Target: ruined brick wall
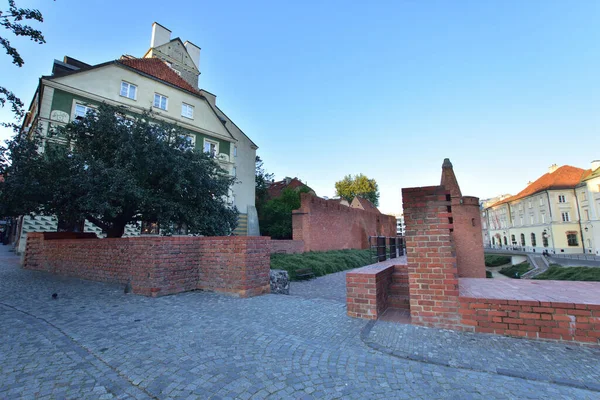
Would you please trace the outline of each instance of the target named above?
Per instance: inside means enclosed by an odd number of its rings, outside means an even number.
[[[304,252],[304,242],[299,240],[271,240],[271,253],[276,253],[291,254],[300,253]]]
[[[452,198],[453,228],[454,226],[453,237],[456,251],[457,265],[458,273],[459,277],[474,278],[486,278],[485,265],[479,200],[477,197],[464,196],[460,198]]]
[[[23,267],[62,275],[103,282],[124,284],[130,281],[135,294],[159,296],[197,289],[221,291],[247,296],[269,292],[270,238],[266,237],[139,237],[112,239],[76,239],[50,240],[45,238],[46,233],[28,233]]]
[[[368,249],[368,236],[396,236],[396,220],[394,216],[385,215],[348,207],[341,205],[337,200],[325,200],[309,194],[301,194],[301,206],[298,210],[294,210],[292,215],[293,221],[293,239],[304,241],[304,251],[322,251],[344,249]]]
[[[347,315],[351,317],[370,319],[377,319],[385,310],[388,306],[388,288],[392,281],[392,275],[395,267],[391,264],[374,264],[350,271],[346,274],[347,308]]]
[[[408,269],[411,319],[413,324],[443,328],[460,329],[458,280],[455,254],[450,231],[452,227],[451,221],[452,212],[449,192],[442,186],[402,189],[404,215],[406,227],[406,242]]]

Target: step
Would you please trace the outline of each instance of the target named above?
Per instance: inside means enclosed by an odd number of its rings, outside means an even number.
[[[410,307],[409,296],[407,295],[397,295],[391,294],[389,295],[388,296],[388,307],[404,309],[409,309]]]

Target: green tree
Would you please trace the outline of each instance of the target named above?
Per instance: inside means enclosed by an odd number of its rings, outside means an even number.
[[[177,126],[156,121],[149,112],[133,117],[124,117],[124,109],[103,104],[99,108],[57,130],[53,138],[42,141],[38,134],[30,138],[18,134],[2,151],[4,162],[1,169],[6,179],[0,185],[0,210],[3,215],[12,216],[30,213],[52,215],[70,223],[86,219],[103,229],[109,237],[121,237],[127,224],[141,220],[156,221],[163,227],[186,226],[189,232],[207,235],[227,235],[236,227],[238,211],[227,204],[228,191],[234,179],[227,174],[210,155],[194,148],[186,134]],[[44,144],[44,153],[37,151]]]
[[[292,211],[299,208],[301,204],[300,199],[300,194],[311,192],[308,187],[304,186],[298,189],[293,189],[287,188],[283,190],[280,197],[267,201],[263,208],[262,217],[259,213],[259,221],[263,235],[272,237],[274,239],[292,239]]]
[[[45,39],[40,31],[21,22],[26,20],[43,22],[41,11],[17,7],[14,0],[8,0],[8,10],[4,11],[0,11],[0,26],[15,36],[29,37],[30,40],[36,43],[41,44],[45,43]],[[24,115],[23,102],[10,90],[0,85],[0,106],[4,107],[8,103],[9,103],[17,121],[20,121]],[[10,42],[6,37],[0,36],[0,45],[12,59],[12,63],[19,67],[23,67],[24,61],[18,51]],[[15,123],[2,122],[0,126],[11,127],[16,131],[19,125]]]
[[[374,179],[370,179],[363,174],[359,174],[354,176],[350,175],[345,176],[342,180],[335,183],[336,195],[350,202],[357,196],[364,198],[372,202],[375,206],[379,206],[379,198],[380,196],[377,183]]]
[[[255,158],[255,201],[257,208],[259,204],[263,205],[267,201],[268,197],[268,191],[267,191],[269,182],[271,181],[274,175],[265,171],[264,167],[264,163],[261,158],[257,155]]]

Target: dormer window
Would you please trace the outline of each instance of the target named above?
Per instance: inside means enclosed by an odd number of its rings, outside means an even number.
[[[168,98],[155,92],[153,106],[157,108],[159,108],[166,111],[168,106]]]
[[[126,97],[133,100],[136,100],[137,90],[137,86],[134,85],[123,81],[121,84],[120,96]]]

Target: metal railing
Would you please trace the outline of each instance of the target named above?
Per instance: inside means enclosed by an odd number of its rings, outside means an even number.
[[[369,247],[372,259],[376,262],[384,261],[402,256],[405,254],[405,241],[403,236],[388,237],[384,236],[369,236]]]

